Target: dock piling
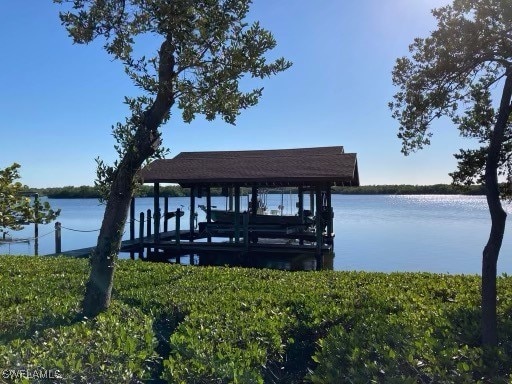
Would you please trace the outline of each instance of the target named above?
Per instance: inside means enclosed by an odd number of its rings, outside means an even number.
[[[321,187],[317,185],[316,190],[316,199],[315,203],[316,209],[315,217],[316,231],[316,254],[320,257],[322,253],[323,233],[322,235],[323,229],[322,210],[322,202]]]
[[[164,200],[164,232],[167,232],[168,230],[168,222],[169,204],[169,196],[166,196]]]
[[[143,247],[144,227],[144,222],[145,218],[144,216],[144,212],[141,212],[139,218],[139,246],[140,244],[139,251],[139,259],[142,259],[143,257]]]
[[[61,224],[60,222],[56,222],[55,225],[55,252],[56,254],[60,254],[62,252],[61,243],[62,238],[61,237]]]
[[[176,219],[175,230],[176,228],[176,243],[178,247],[179,247],[181,239],[180,238],[180,222],[181,210],[178,208],[175,215]]]
[[[247,253],[249,249],[249,214],[248,212],[244,212],[243,215],[243,230],[244,248]]]
[[[155,183],[154,186],[154,202],[153,219],[154,239],[156,244],[158,244],[159,240],[160,230],[160,192],[159,183]]]
[[[129,226],[130,232],[130,239],[132,242],[135,238],[135,199],[133,196],[130,203],[130,228]],[[130,259],[134,260],[135,256],[133,251],[131,251],[130,254]]]
[[[146,235],[148,238],[150,237],[152,233],[151,222],[152,217],[152,213],[151,209],[149,209],[147,210],[146,223]],[[149,256],[151,252],[151,248],[147,246],[147,250],[146,257],[150,257]]]
[[[130,240],[134,240],[135,238],[135,199],[133,196],[130,203]]]
[[[189,242],[193,242],[194,240],[194,233],[195,213],[195,199],[196,195],[198,192],[198,188],[194,187],[190,187],[190,206],[189,227]]]
[[[152,213],[151,209],[148,209],[146,213],[147,214],[146,219],[146,236],[149,237],[150,237],[152,233],[151,226],[151,220],[152,216],[151,213]]]

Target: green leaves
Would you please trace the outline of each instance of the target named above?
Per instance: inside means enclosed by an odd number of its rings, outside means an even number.
[[[282,57],[268,64],[265,55],[277,45],[274,37],[257,22],[248,25],[246,19],[251,0],[202,0],[198,1],[182,0],[171,1],[161,0],[53,0],[64,8],[60,15],[62,23],[75,43],[86,44],[98,38],[104,39],[104,49],[115,58],[123,62],[126,73],[141,92],[136,98],[125,97],[125,103],[130,107],[131,115],[112,127],[119,159],[110,166],[97,158],[97,179],[96,184],[104,200],[108,199],[112,185],[117,176],[117,170],[130,168],[128,178],[133,179],[125,188],[122,194],[130,194],[139,181],[136,174],[143,162],[164,156],[167,152],[162,146],[159,128],[169,120],[172,106],[176,104],[182,111],[182,119],[189,124],[197,114],[203,114],[209,121],[218,117],[233,125],[241,111],[257,104],[264,88],[242,89],[241,82],[245,77],[264,79],[285,70],[292,65]],[[161,48],[152,54],[138,58],[133,55],[137,44],[145,40],[149,35],[158,40]]]
[[[14,162],[14,164],[0,171],[0,234],[6,234],[10,230],[14,231],[21,230],[25,224],[30,223],[46,224],[54,220],[60,214],[60,210],[53,210],[47,202],[42,203],[37,196],[32,203],[30,198],[24,194],[26,187],[15,180],[20,178],[19,171],[20,165]]]
[[[278,73],[290,67],[291,63],[282,58],[266,63],[265,54],[277,45],[271,33],[255,22],[249,25],[245,20],[249,10],[250,0],[237,1],[225,0],[207,0],[191,2],[186,0],[169,2],[161,0],[145,1],[136,0],[126,1],[111,0],[98,2],[89,0],[57,0],[60,5],[70,4],[59,16],[75,43],[88,43],[99,37],[105,38],[105,50],[124,63],[126,72],[137,86],[147,94],[155,96],[160,92],[166,93],[183,111],[184,122],[190,122],[199,112],[211,120],[219,116],[233,125],[240,110],[256,104],[261,94],[261,88],[245,91],[240,91],[239,82],[244,76],[264,78]],[[151,57],[133,58],[132,52],[138,38],[149,33],[169,43],[166,48],[162,48]],[[134,115],[142,117],[140,109],[131,108]],[[172,76],[162,77],[163,69]],[[162,63],[173,67],[162,69]]]
[[[438,27],[429,38],[415,40],[410,49],[412,57],[399,59],[393,71],[393,83],[401,89],[395,96],[395,102],[390,104],[394,117],[400,120],[401,126],[405,129],[412,129],[414,120],[421,119],[419,125],[424,129],[434,118],[444,115],[454,118],[460,102],[468,101],[471,95],[470,89],[482,79],[486,79],[484,83],[488,86],[503,74],[508,65],[502,62],[501,55],[507,48],[498,44],[505,25],[487,23],[478,18],[479,12],[496,5],[486,4],[495,2],[479,1],[470,6],[460,7],[462,1],[455,1],[453,6],[447,6],[434,11],[434,15],[438,20]]]
[[[88,269],[86,261],[62,258],[2,257],[0,263],[4,278],[0,277],[1,292],[0,297],[3,307],[0,317],[0,327],[3,331],[0,337],[0,365],[14,369],[21,367],[32,369],[58,370],[66,382],[129,382],[132,378],[148,376],[155,357],[154,350],[156,343],[152,326],[152,320],[138,309],[116,302],[108,313],[99,316],[94,320],[81,319],[78,315],[78,302],[83,294],[84,286],[83,282]]]
[[[3,305],[0,314],[0,364],[5,367],[39,367],[58,369],[67,382],[136,382],[160,377],[170,382],[230,382],[247,383],[311,381],[317,383],[382,382],[401,383],[436,382],[505,382],[512,373],[512,277],[498,278],[501,343],[496,353],[495,366],[485,367],[478,334],[480,277],[440,275],[423,273],[293,272],[229,268],[191,267],[119,260],[111,310],[92,320],[78,318],[77,306],[83,293],[88,267],[87,261],[67,258],[18,257],[1,256],[0,261],[0,301]]]
[[[483,146],[479,150],[463,150],[455,157],[459,160],[458,170],[451,175],[455,183],[468,184],[481,182],[483,173],[481,153],[486,151],[498,114],[492,99],[492,88],[501,85],[502,79],[512,67],[512,41],[509,34],[512,24],[509,17],[511,11],[509,2],[498,0],[455,0],[452,4],[432,11],[438,23],[436,28],[428,38],[416,38],[410,48],[411,56],[398,59],[392,73],[393,84],[399,88],[389,105],[393,116],[400,123],[398,136],[402,143],[402,152],[406,155],[429,144],[431,135],[430,126],[433,121],[443,116],[450,118],[460,131],[461,136],[477,138]],[[508,177],[512,176],[510,172],[511,166],[509,159],[512,148],[512,126],[507,124],[504,143],[499,162],[500,172]]]

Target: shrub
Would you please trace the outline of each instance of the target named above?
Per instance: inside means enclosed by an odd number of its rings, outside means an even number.
[[[128,261],[118,261],[111,309],[92,320],[80,319],[78,309],[89,267],[86,261],[78,259],[1,256],[0,261],[0,300],[3,306],[0,316],[0,368],[58,369],[64,382],[136,382],[161,378],[175,383],[298,383],[306,381],[317,383],[370,382],[423,383],[508,382],[512,377],[512,278],[504,276],[498,279],[500,332],[501,345],[495,353],[496,361],[493,367],[483,366],[483,353],[479,346],[479,277],[442,275],[425,273],[295,272],[232,268],[196,267]]]

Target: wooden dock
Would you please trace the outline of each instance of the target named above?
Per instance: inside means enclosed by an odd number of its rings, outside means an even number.
[[[195,232],[191,235],[188,230],[162,232],[157,236],[153,235],[122,241],[121,252],[130,254],[131,258],[139,257],[144,260],[153,261],[170,261],[179,262],[183,256],[197,256],[204,259],[198,264],[214,264],[217,258],[236,260],[238,265],[241,260],[250,262],[262,257],[275,257],[291,259],[298,256],[315,258],[319,248],[314,243],[314,234],[304,233],[302,244],[296,241],[297,234],[283,228],[272,231],[267,227],[260,231],[247,231],[245,236],[235,241],[233,230],[225,226],[209,226],[208,230],[201,233]],[[79,249],[64,251],[58,254],[52,254],[47,256],[62,255],[79,258],[89,258],[95,247],[87,247]],[[321,249],[322,254],[332,255],[332,244],[324,244]],[[254,241],[256,234],[264,237]],[[222,241],[207,241],[213,237]]]
[[[139,238],[130,240],[126,240],[122,241],[121,246],[121,252],[129,252],[135,249],[138,251],[141,246],[146,247],[151,245],[155,243],[155,235],[146,236],[141,239]],[[58,253],[48,254],[45,256],[57,256],[62,255],[71,257],[82,258],[88,258],[91,254],[95,247],[96,246],[87,247],[78,249],[63,251]],[[176,238],[176,231],[169,231],[167,232],[160,233],[160,239],[169,239]],[[180,236],[184,238],[188,238],[189,232],[187,231],[181,231]]]
[[[325,255],[332,254],[334,238],[333,229],[332,186],[359,186],[359,174],[356,153],[345,153],[343,146],[324,147],[239,151],[183,152],[171,159],[158,159],[147,165],[141,171],[141,177],[145,183],[153,183],[154,208],[139,214],[136,219],[135,198],[131,201],[129,223],[129,240],[122,242],[121,252],[128,252],[132,258],[138,257],[145,260],[176,260],[185,255],[190,255],[191,259],[203,255],[213,258],[230,255],[234,258],[250,259],[263,255],[277,255],[289,257],[296,255],[307,255],[320,262]],[[164,195],[164,207],[160,206],[160,183],[175,183],[189,190],[188,215],[182,209],[170,210],[169,197]],[[267,206],[268,188],[281,190],[283,201],[284,189],[288,189],[291,203],[292,189],[297,199],[294,209],[284,215],[282,201],[277,210]],[[56,253],[79,257],[86,257],[91,254],[92,247],[62,252],[56,240]],[[226,199],[224,211],[212,205],[212,194],[215,189]],[[205,222],[198,223],[197,207],[205,211]],[[242,189],[247,198],[247,205],[242,209]],[[169,221],[173,219],[175,231],[169,231]],[[196,199],[203,199],[200,204]]]

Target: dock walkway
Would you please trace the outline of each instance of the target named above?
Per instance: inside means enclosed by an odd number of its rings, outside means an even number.
[[[129,252],[134,250],[138,251],[141,246],[146,247],[155,244],[155,235],[146,236],[141,239],[137,238],[132,240],[126,240],[122,241],[121,246],[121,252]],[[47,256],[56,256],[63,255],[78,258],[88,258],[91,254],[95,248],[95,246],[71,250],[63,251],[59,253],[55,253],[46,255]],[[167,232],[163,232],[159,234],[161,240],[168,239],[176,239],[176,231],[169,231]],[[188,240],[189,232],[184,230],[180,232],[180,237]]]
[[[208,237],[220,237],[233,236],[233,232],[223,228],[216,230],[210,229],[200,234],[195,231],[191,238],[189,230],[181,230],[179,234],[175,230],[160,233],[158,238],[154,235],[122,241],[121,252],[128,252],[132,254],[140,254],[146,250],[146,256],[155,260],[162,260],[184,255],[203,254],[213,255],[222,253],[233,254],[253,253],[258,254],[291,254],[314,253],[317,248],[316,244],[301,244],[290,241],[296,234],[287,238],[286,233],[280,232],[272,233],[267,230],[264,234],[265,238],[258,239],[256,243],[242,237],[238,242],[234,240],[217,242],[207,242]],[[88,258],[96,247],[83,248],[64,251],[58,254],[51,254],[47,256],[62,255],[79,258]],[[322,252],[332,252],[332,245],[322,245]],[[304,234],[304,238],[309,242],[314,240],[311,234]]]

